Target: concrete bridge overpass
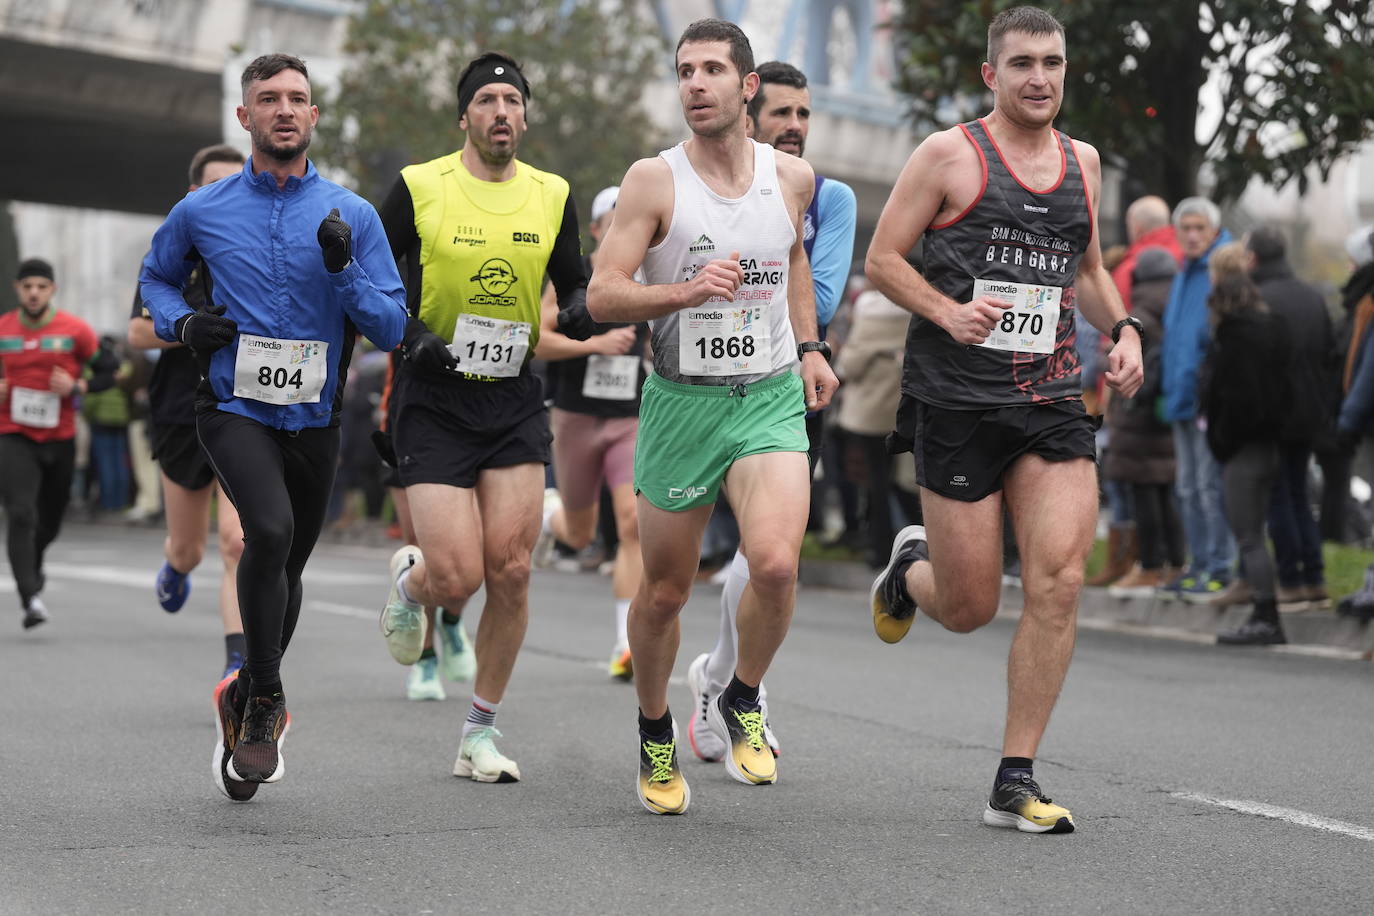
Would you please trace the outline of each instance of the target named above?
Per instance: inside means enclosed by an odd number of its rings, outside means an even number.
[[[0,118],[6,141],[0,145],[0,198],[133,213],[162,214],[186,192],[185,166],[197,148],[224,140],[225,73],[227,64],[256,33],[292,34],[301,54],[338,44],[349,3],[323,0],[0,0]]]
[[[148,214],[164,213],[184,192],[183,168],[196,148],[225,139],[242,143],[236,126],[225,127],[236,101],[233,79],[243,57],[282,40],[310,61],[338,59],[346,16],[356,5],[345,0],[0,0],[0,118],[8,141],[0,146],[0,198]],[[881,25],[888,0],[788,0],[781,2],[650,0],[641,6],[672,41],[690,20],[712,14],[740,21],[750,33],[760,60],[776,57],[797,62],[811,77],[816,115],[808,156],[821,172],[851,182],[859,196],[861,219],[875,220],[891,181],[915,141],[902,123],[900,101],[889,88],[890,46]],[[683,129],[673,105],[661,106],[668,131]],[[667,79],[656,92],[673,92]]]

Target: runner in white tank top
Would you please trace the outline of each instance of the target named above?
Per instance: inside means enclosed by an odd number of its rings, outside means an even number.
[[[787,307],[789,253],[798,237],[778,180],[773,147],[746,139],[753,156],[753,182],[742,196],[728,199],[710,188],[694,170],[682,143],[659,154],[671,169],[674,198],[671,224],[665,237],[646,252],[637,280],[647,284],[670,284],[690,279],[710,261],[737,252],[743,278],[731,301],[716,295],[698,307],[667,314],[653,321],[654,372],[665,379],[691,384],[720,385],[747,384],[789,372],[797,361],[794,336]],[[751,350],[747,356],[735,349]]]
[[[827,405],[838,383],[821,353],[807,346],[817,339],[815,306],[800,228],[814,191],[814,175],[807,164],[746,139],[743,107],[759,86],[748,40],[735,24],[709,18],[690,25],[677,46],[678,91],[692,137],[681,146],[632,166],[622,183],[616,214],[588,293],[587,308],[598,322],[653,321],[656,370],[645,384],[635,470],[644,578],[630,610],[629,633],[639,705],[640,750],[639,799],[654,814],[681,814],[691,795],[678,764],[676,727],[666,699],[677,646],[677,616],[687,599],[697,568],[701,535],[723,482],[754,574],[738,611],[739,656],[733,680],[709,710],[711,727],[725,744],[729,775],[749,785],[776,782],[776,763],[765,741],[757,689],[791,622],[799,550],[810,505],[804,412]]]

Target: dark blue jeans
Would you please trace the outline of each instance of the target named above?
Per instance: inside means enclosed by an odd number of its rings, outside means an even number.
[[[1279,584],[1285,587],[1322,584],[1324,580],[1324,567],[1321,535],[1308,498],[1307,476],[1311,455],[1311,449],[1304,445],[1285,445],[1280,447],[1278,471],[1272,492],[1268,515],[1269,533],[1274,543]]]
[[[129,504],[130,474],[127,428],[119,426],[106,426],[91,424],[91,448],[92,462],[95,466],[98,480],[100,505],[102,509],[113,511],[125,508]]]

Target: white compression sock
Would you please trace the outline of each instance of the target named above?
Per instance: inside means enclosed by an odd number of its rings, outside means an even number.
[[[409,578],[414,567],[409,565],[397,578],[397,588],[399,595],[403,601],[409,604],[418,604],[419,602],[414,599],[407,588]]]
[[[627,629],[628,616],[631,599],[617,599],[615,603],[616,647],[628,646],[628,636]]]
[[[742,552],[737,551],[732,561],[722,593],[721,602],[721,617],[717,643],[711,654],[707,669],[707,679],[713,692],[723,690],[733,677],[737,659],[737,617],[740,600],[750,577],[748,562]]]

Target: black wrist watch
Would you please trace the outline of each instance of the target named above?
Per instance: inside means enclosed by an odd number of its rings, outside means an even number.
[[[824,341],[808,341],[798,344],[797,349],[798,360],[801,360],[807,352],[819,352],[828,363],[832,360],[832,352],[829,344]]]
[[[1117,322],[1111,329],[1111,337],[1113,344],[1119,342],[1119,338],[1122,328],[1128,325],[1133,327],[1136,331],[1143,349],[1145,341],[1144,331],[1142,322],[1137,318],[1128,316]]]

